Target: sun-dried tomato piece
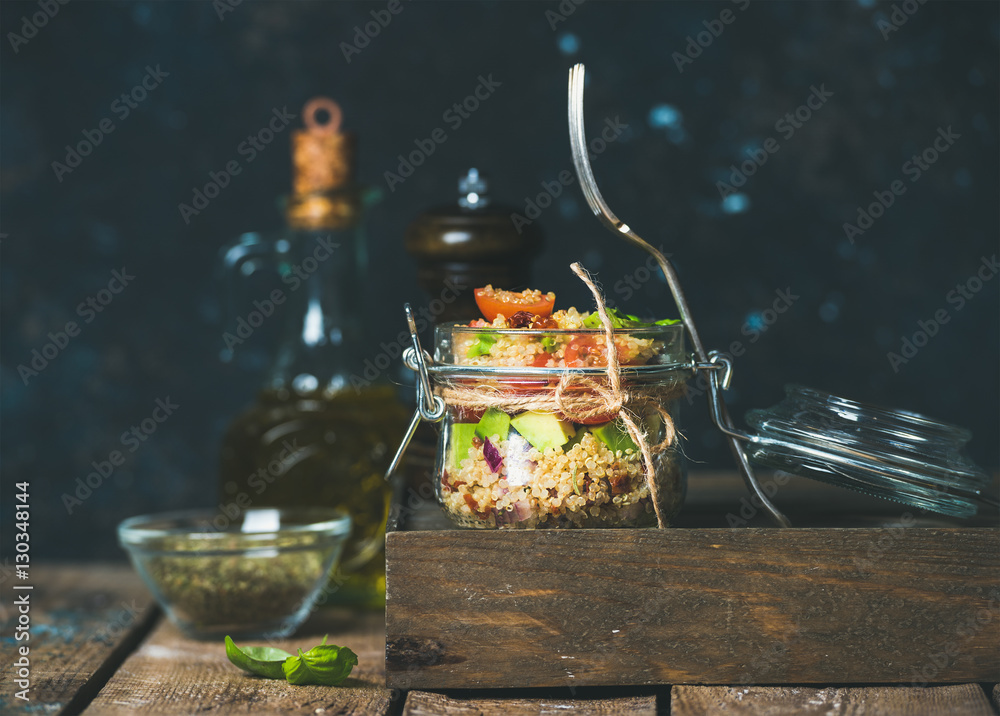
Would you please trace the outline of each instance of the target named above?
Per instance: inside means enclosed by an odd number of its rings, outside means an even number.
[[[481,511],[478,506],[475,499],[470,494],[462,494],[467,504],[474,514],[481,519],[486,520],[489,516],[492,508],[487,508]]]
[[[514,328],[528,328],[536,318],[535,314],[521,310],[523,311],[518,311],[509,317],[508,322],[509,327]]]
[[[609,480],[611,488],[612,495],[617,495],[622,494],[628,491],[628,482],[627,473],[623,471],[617,472],[609,476]]]

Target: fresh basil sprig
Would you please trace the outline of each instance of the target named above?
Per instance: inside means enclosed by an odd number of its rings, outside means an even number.
[[[320,685],[337,685],[344,681],[358,663],[358,656],[349,648],[326,644],[326,635],[321,644],[304,653],[299,648],[297,656],[276,648],[268,647],[237,647],[230,637],[226,636],[225,641],[227,657],[236,666],[251,673],[274,679],[284,679],[295,685],[315,684]]]
[[[282,667],[286,679],[290,684],[301,685],[312,684],[334,686],[344,681],[358,662],[358,656],[349,648],[332,645],[320,645],[304,653],[299,649],[298,656],[293,656],[286,660]]]
[[[293,655],[278,648],[266,647],[246,647],[242,649],[236,646],[230,637],[226,635],[225,642],[227,656],[232,663],[245,671],[269,678],[284,678],[282,664]]]
[[[677,319],[663,319],[653,322],[645,322],[633,315],[626,314],[614,308],[606,308],[613,329],[631,328],[673,325],[681,322]],[[598,312],[594,312],[583,320],[583,326],[587,328],[599,328],[603,326],[600,316]]]

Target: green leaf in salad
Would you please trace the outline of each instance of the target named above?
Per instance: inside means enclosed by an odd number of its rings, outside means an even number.
[[[663,319],[653,322],[646,322],[633,315],[624,313],[614,308],[606,308],[612,326],[616,329],[631,328],[639,328],[657,326],[673,325],[681,322],[676,319]],[[595,312],[583,320],[583,326],[589,328],[599,328],[603,326],[599,313]]]
[[[342,683],[349,675],[358,662],[358,656],[349,648],[323,644],[303,653],[300,648],[297,656],[292,656],[283,663],[284,676],[289,683],[296,685],[316,684],[333,686]]]
[[[497,340],[497,334],[484,333],[479,335],[477,342],[472,345],[467,352],[467,357],[470,358],[489,354],[492,346]]]
[[[540,341],[544,351],[548,353],[555,353],[558,349],[558,345],[555,336],[543,336]]]
[[[631,317],[613,308],[606,308],[611,323],[614,328],[623,328],[630,327],[631,322]],[[595,311],[582,321],[582,325],[587,328],[600,328],[603,324],[599,313]]]
[[[230,661],[239,668],[254,674],[269,678],[284,679],[283,664],[289,658],[293,655],[278,648],[266,647],[237,647],[230,637],[226,635],[225,640],[226,654]]]
[[[600,425],[592,427],[591,431],[594,436],[608,447],[612,452],[623,451],[630,449],[638,453],[639,449],[634,442],[620,419],[619,419]]]

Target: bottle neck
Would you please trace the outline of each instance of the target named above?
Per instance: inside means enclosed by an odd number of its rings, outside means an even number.
[[[287,328],[265,387],[305,395],[332,395],[350,387],[350,377],[358,372],[365,343],[365,319],[361,297],[366,260],[360,227],[356,224],[341,229],[291,229],[286,235],[280,270],[287,305],[284,312]]]

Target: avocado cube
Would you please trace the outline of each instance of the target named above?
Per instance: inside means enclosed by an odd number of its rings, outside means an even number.
[[[506,413],[496,408],[491,408],[486,411],[476,427],[475,434],[479,437],[485,439],[497,434],[500,439],[505,439],[508,434],[511,422],[510,416]]]
[[[460,461],[468,458],[473,439],[476,435],[477,423],[454,423],[450,426],[451,462],[451,466],[456,470],[461,470]]]
[[[571,423],[559,419],[555,414],[535,411],[528,411],[511,418],[511,426],[535,448],[542,452],[546,449],[560,447],[566,444],[576,431]]]
[[[632,449],[638,453],[638,448],[624,428],[620,421],[616,420],[602,425],[592,427],[591,432],[613,452],[620,450]]]

